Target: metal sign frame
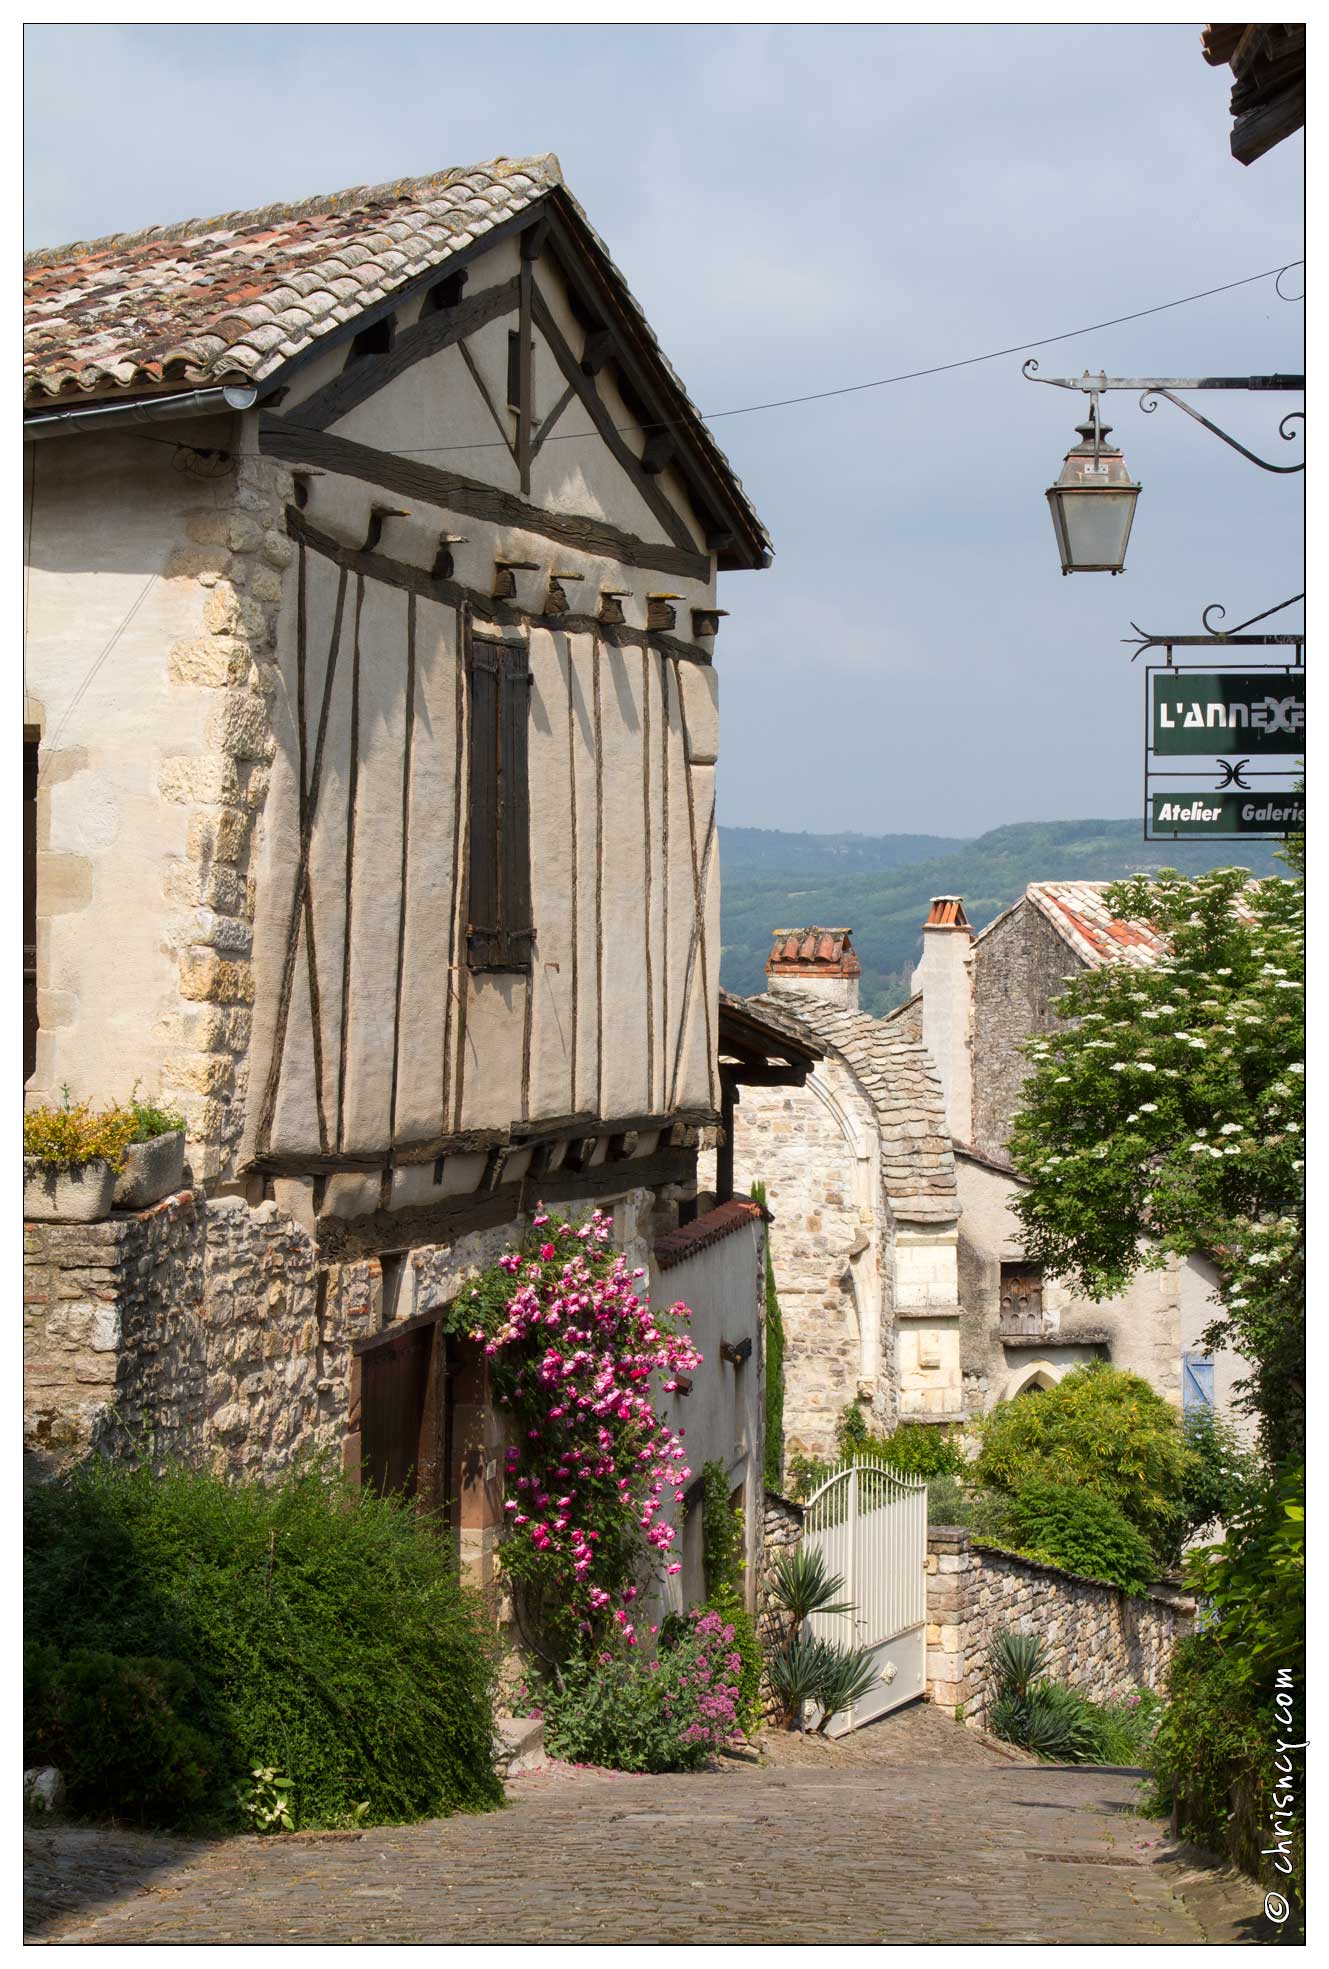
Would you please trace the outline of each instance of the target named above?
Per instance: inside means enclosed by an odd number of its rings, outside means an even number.
[[[1153,674],[1193,671],[1221,675],[1225,668],[1245,672],[1268,671],[1271,675],[1304,676],[1305,631],[1256,634],[1240,633],[1305,599],[1300,594],[1253,617],[1226,633],[1209,623],[1211,614],[1224,615],[1221,605],[1212,603],[1201,612],[1205,633],[1154,635],[1131,623],[1136,637],[1125,640],[1133,647],[1132,663],[1145,650],[1163,649],[1166,661],[1145,665],[1144,724],[1143,839],[1147,842],[1216,838],[1170,830],[1155,831],[1152,826],[1152,782],[1163,780],[1209,780],[1213,792],[1252,791],[1250,779],[1281,780],[1282,787],[1267,790],[1294,792],[1289,769],[1253,769],[1248,758],[1230,758],[1214,753],[1215,767],[1189,770],[1150,767],[1150,759],[1169,755],[1154,754],[1152,743]],[[1225,666],[1221,657],[1224,650],[1279,646],[1295,651],[1291,658],[1264,662],[1247,660]],[[1285,840],[1286,832],[1243,832],[1230,837],[1234,840]],[[1178,663],[1172,654],[1176,648],[1199,649],[1211,653],[1202,659]]]

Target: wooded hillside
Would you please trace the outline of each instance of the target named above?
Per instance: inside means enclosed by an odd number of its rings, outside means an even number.
[[[933,894],[961,894],[970,920],[978,930],[1017,899],[1029,882],[1047,880],[1110,880],[1171,865],[1189,873],[1236,863],[1262,875],[1281,872],[1273,841],[1144,843],[1138,820],[1088,820],[1011,824],[969,841],[917,835],[817,835],[721,826],[723,987],[741,995],[762,991],[773,928],[811,925],[850,926],[863,969],[861,999],[864,1009],[881,1014],[908,997],[908,978],[921,953],[921,927]]]

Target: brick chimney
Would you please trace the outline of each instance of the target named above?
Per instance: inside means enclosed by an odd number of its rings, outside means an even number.
[[[973,1129],[973,1064],[972,1059],[973,991],[971,952],[974,936],[959,896],[934,897],[923,930],[923,956],[911,979],[913,991],[922,996],[922,1036],[942,1085],[949,1129],[954,1138],[970,1143]]]
[[[765,969],[771,993],[778,994],[792,990],[814,992],[839,1008],[858,1011],[860,962],[850,943],[851,931],[847,928],[810,927],[801,929],[779,929],[774,932],[773,947]]]

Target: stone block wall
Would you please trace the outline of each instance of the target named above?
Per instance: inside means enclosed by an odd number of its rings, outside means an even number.
[[[977,1726],[984,1725],[994,1693],[989,1663],[992,1638],[1001,1628],[1039,1634],[1047,1641],[1047,1676],[1098,1700],[1138,1687],[1161,1688],[1175,1642],[1193,1632],[1195,1608],[1190,1598],[1159,1586],[1141,1597],[977,1543],[961,1528],[933,1527],[928,1538],[927,1670],[929,1698]]]
[[[777,1638],[777,1625],[768,1606],[767,1577],[771,1564],[780,1554],[790,1551],[800,1543],[803,1534],[804,1512],[801,1505],[773,1491],[765,1490],[762,1533],[757,1563],[756,1596],[757,1628],[763,1647],[772,1646]]]
[[[973,946],[973,1145],[988,1154],[1004,1153],[1030,1064],[1021,1047],[1026,1038],[1051,1031],[1057,1022],[1051,1006],[1083,966],[1050,923],[1026,898],[989,929]]]
[[[30,1223],[24,1226],[24,1441],[38,1471],[51,1471],[93,1450],[121,1451],[143,1442],[155,1459],[192,1458],[202,1449],[207,1374],[203,1309],[205,1208],[202,1192],[184,1191],[143,1212],[92,1224]]]

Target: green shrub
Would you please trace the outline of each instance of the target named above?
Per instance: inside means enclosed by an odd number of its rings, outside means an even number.
[[[1028,1482],[1009,1502],[1005,1520],[1005,1539],[1014,1547],[1071,1571],[1116,1585],[1129,1593],[1143,1593],[1156,1570],[1150,1545],[1110,1500],[1090,1490],[1045,1481]]]
[[[69,1661],[86,1652],[115,1659],[118,1713],[137,1707],[160,1736],[168,1709],[183,1731],[199,1731],[211,1747],[201,1815],[236,1823],[235,1781],[258,1766],[289,1775],[296,1821],[303,1826],[402,1821],[497,1804],[502,1794],[492,1764],[493,1645],[474,1602],[459,1588],[448,1547],[427,1519],[399,1500],[384,1500],[307,1468],[265,1485],[176,1470],[158,1476],[97,1463],[31,1493],[26,1501],[25,1592],[29,1624],[65,1666],[59,1673],[37,1664],[27,1722],[30,1750],[70,1727]],[[160,1825],[179,1824],[190,1814],[178,1781],[159,1783],[157,1751],[144,1735],[136,1769],[134,1741],[122,1730],[116,1809]],[[102,1754],[71,1731],[70,1799],[76,1810],[105,1810],[111,1779],[98,1772]],[[76,1700],[92,1700],[85,1677]]]
[[[952,1476],[942,1475],[928,1480],[928,1520],[930,1526],[942,1525],[966,1528],[975,1536],[1000,1542],[1004,1539],[1009,1512],[1009,1498]]]
[[[732,1645],[739,1657],[737,1719],[743,1733],[750,1736],[759,1725],[761,1714],[761,1690],[764,1660],[754,1621],[737,1589],[724,1584],[707,1599],[703,1611],[715,1612],[733,1631]]]
[[[764,1429],[764,1480],[766,1488],[780,1493],[784,1480],[784,1435],[783,1424],[785,1383],[784,1370],[785,1337],[768,1228],[766,1251],[765,1299],[765,1406]],[[751,1199],[766,1208],[767,1196],[764,1181],[751,1185]]]
[[[731,1626],[712,1611],[700,1610],[669,1623],[670,1634],[655,1660],[604,1650],[566,1661],[552,1683],[541,1690],[535,1712],[543,1717],[545,1748],[566,1761],[634,1772],[659,1772],[694,1769],[739,1733],[738,1715],[740,1663]]]
[[[82,1811],[128,1818],[184,1817],[203,1804],[223,1776],[213,1738],[186,1718],[202,1709],[195,1674],[181,1661],[79,1648],[63,1656],[50,1646],[25,1652],[25,1699],[32,1717],[28,1750],[62,1769],[72,1802]]]
[[[89,1102],[73,1103],[66,1086],[61,1106],[35,1106],[23,1115],[23,1152],[51,1170],[64,1171],[79,1168],[94,1160],[103,1159],[117,1172],[123,1167],[125,1147],[134,1139],[132,1118],[125,1110],[114,1107],[95,1113]]]
[[[1068,1374],[1053,1388],[1002,1403],[979,1422],[981,1448],[972,1472],[979,1483],[1013,1496],[1035,1481],[1083,1488],[1109,1499],[1142,1534],[1162,1560],[1175,1542],[1177,1502],[1192,1461],[1177,1411],[1140,1378],[1097,1361]]]
[[[1001,1629],[993,1636],[990,1658],[996,1693],[988,1712],[988,1725],[994,1735],[1035,1753],[1047,1761],[1138,1766],[1147,1753],[1162,1709],[1159,1699],[1148,1691],[1134,1691],[1098,1703],[1074,1689],[1053,1683],[1043,1676],[1047,1650],[1042,1636]]]
[[[737,1591],[741,1585],[744,1569],[744,1513],[731,1505],[729,1481],[725,1466],[716,1460],[704,1464],[702,1472],[702,1525],[703,1575],[708,1596],[727,1586]]]
[[[1216,1646],[1210,1636],[1201,1632],[1176,1644],[1170,1661],[1166,1705],[1151,1749],[1155,1793],[1149,1804],[1158,1812],[1172,1812],[1178,1834],[1229,1857],[1255,1875],[1261,1872],[1260,1855],[1271,1776],[1271,1754],[1278,1740],[1273,1716],[1254,1701],[1239,1664]]]
[[[139,1082],[135,1082],[129,1101],[118,1111],[130,1117],[134,1131],[130,1138],[133,1143],[142,1143],[166,1134],[184,1130],[186,1125],[185,1117],[177,1110],[138,1099]]]
[[[944,1476],[961,1476],[969,1469],[960,1434],[949,1427],[911,1422],[901,1422],[891,1434],[879,1434],[870,1429],[858,1404],[849,1404],[843,1412],[837,1433],[837,1442],[842,1458],[857,1456],[882,1463],[906,1475],[927,1479]]]

